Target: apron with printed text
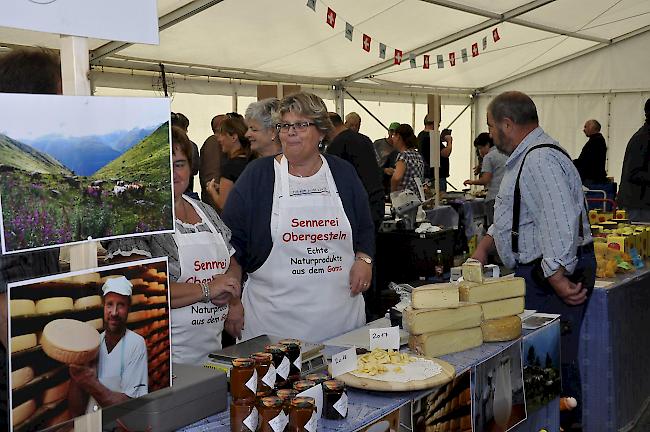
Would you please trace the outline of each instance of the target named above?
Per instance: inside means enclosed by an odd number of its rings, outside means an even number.
[[[228,311],[228,305],[218,306],[211,303],[198,302],[191,305],[171,309],[171,331],[172,359],[174,363],[180,363],[200,365],[207,359],[207,354],[221,349],[221,336]],[[216,275],[225,273],[229,266],[230,254],[223,237],[201,209],[190,200],[186,199],[194,208],[200,217],[209,227],[212,232],[201,232],[180,234],[178,231],[173,235],[177,245],[180,265],[180,272],[179,283],[192,283],[209,282]],[[197,284],[197,290],[201,289]]]
[[[326,160],[321,156],[328,184],[329,196],[316,194],[290,197],[288,165],[286,158],[282,157],[280,163],[280,191],[278,201],[278,227],[269,257],[260,268],[250,274],[243,291],[243,302],[245,313],[243,340],[263,334],[268,334],[316,342],[344,333],[365,324],[365,305],[362,295],[352,296],[349,284],[350,271],[355,259],[351,227],[341,201],[332,175]]]

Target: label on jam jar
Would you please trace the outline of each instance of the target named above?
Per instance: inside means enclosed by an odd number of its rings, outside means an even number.
[[[302,363],[302,354],[301,352],[293,363],[296,368],[300,371],[301,371]]]
[[[250,379],[244,385],[248,388],[255,394],[257,390],[258,375],[256,370],[254,370],[252,375]]]
[[[305,424],[304,428],[309,432],[317,432],[317,428],[318,416],[315,411],[311,417],[309,421]]]
[[[275,367],[271,364],[265,375],[262,378],[262,382],[273,389],[276,379],[276,371]]]
[[[252,432],[256,431],[258,423],[258,412],[256,408],[253,408],[250,415],[245,419],[244,418],[243,424],[249,428]]]
[[[340,399],[332,406],[344,417],[348,416],[347,415],[348,407],[348,400],[347,393],[343,392]]]
[[[284,380],[288,377],[290,369],[290,362],[288,358],[289,357],[284,356],[283,359],[277,369],[277,374],[281,376]]]
[[[284,431],[285,428],[289,422],[288,416],[282,411],[281,410],[277,417],[276,416],[273,420],[272,418],[268,423],[270,425],[274,432],[280,432]]]

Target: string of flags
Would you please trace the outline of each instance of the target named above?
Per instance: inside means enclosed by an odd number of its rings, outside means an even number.
[[[451,67],[456,66],[458,60],[464,63],[468,62],[471,54],[472,58],[478,57],[482,51],[486,51],[488,47],[488,36],[482,36],[481,45],[479,50],[479,42],[474,42],[471,46],[470,51],[466,48],[461,48],[460,55],[455,51],[446,54],[435,54],[436,65],[438,69],[443,69],[447,61]],[[393,57],[393,65],[400,65],[407,59],[411,68],[418,68],[417,59],[414,53],[409,53],[406,57],[403,50],[394,48]],[[335,28],[337,21],[337,12],[320,0],[319,1],[327,7],[326,22],[330,27]],[[373,41],[373,36],[363,33],[361,49],[367,53],[371,52]],[[343,20],[345,23],[345,36],[349,41],[353,42],[354,27],[350,22]],[[378,46],[378,56],[382,59],[386,59],[388,50],[388,46],[381,42],[377,42]],[[431,56],[428,54],[423,54],[421,64],[423,69],[430,69],[431,63]],[[491,29],[493,43],[497,43],[501,38],[498,28]],[[316,12],[316,0],[307,0],[306,6]]]

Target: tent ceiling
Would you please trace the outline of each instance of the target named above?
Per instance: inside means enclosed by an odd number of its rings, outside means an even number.
[[[340,0],[316,1],[316,13],[308,8],[305,0],[285,0],[278,2],[263,0],[157,0],[161,29],[159,46],[110,44],[116,51],[94,62],[133,68],[125,59],[139,59],[138,65],[159,62],[190,66],[180,70],[192,71],[191,66],[200,66],[202,70],[231,70],[250,70],[283,78],[287,82],[302,82],[307,76],[318,80],[373,79],[377,82],[458,89],[478,89],[529,71],[533,71],[584,51],[608,45],[612,40],[630,33],[649,30],[650,0],[495,0],[488,2],[476,0]],[[0,43],[58,47],[57,36],[0,28]],[[453,69],[446,60],[444,69],[438,69],[435,60],[439,53],[448,61],[448,53],[470,47],[475,42],[481,43],[482,37],[488,37],[488,48],[464,64],[459,58]],[[401,66],[395,66],[378,57],[378,41],[387,44],[387,59],[392,58],[393,49],[401,49],[406,56]],[[431,70],[422,69],[422,56],[417,57],[417,69],[409,68],[408,55],[410,51],[431,55]],[[325,22],[327,5],[337,12],[336,28],[332,29]],[[370,54],[361,49],[363,32],[373,37]],[[344,37],[345,21],[355,25],[353,42]],[[104,41],[90,40],[89,47],[104,56]],[[491,30],[497,27],[502,39],[497,43],[492,43]],[[198,12],[185,17],[177,12],[199,8]]]

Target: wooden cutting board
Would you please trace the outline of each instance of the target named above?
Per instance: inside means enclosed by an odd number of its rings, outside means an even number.
[[[335,377],[339,380],[342,381],[349,387],[367,390],[384,391],[412,391],[425,389],[440,386],[445,384],[452,380],[455,376],[455,369],[451,364],[439,359],[428,359],[435,361],[441,366],[442,370],[438,375],[427,379],[407,382],[396,382],[382,381],[370,378],[360,377],[348,373]]]

